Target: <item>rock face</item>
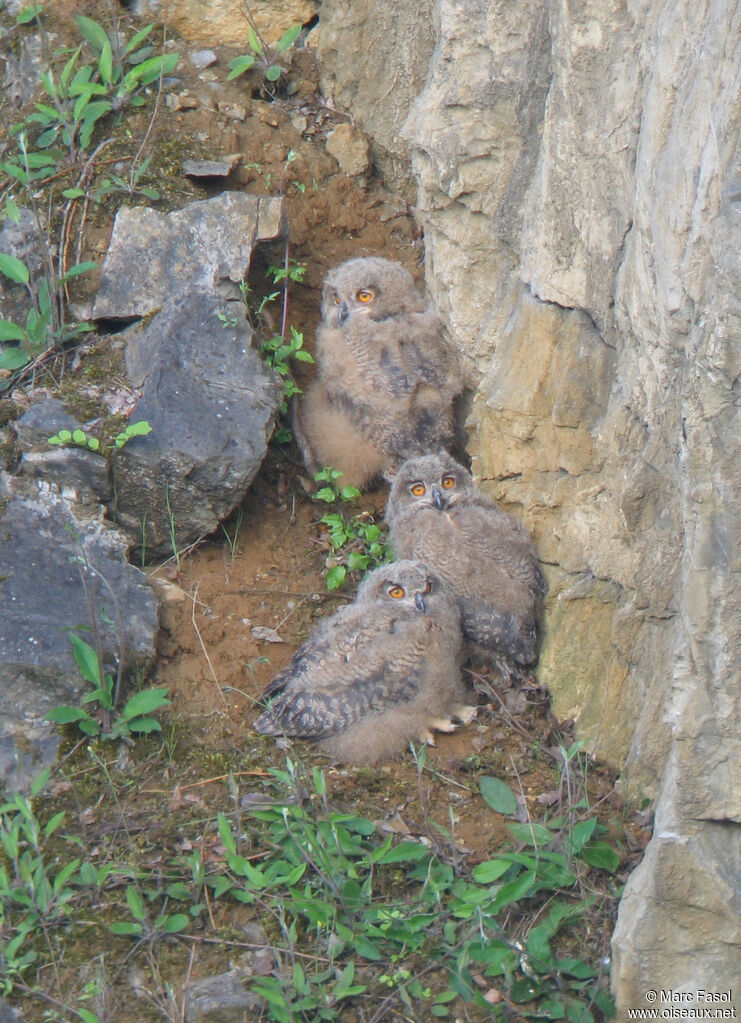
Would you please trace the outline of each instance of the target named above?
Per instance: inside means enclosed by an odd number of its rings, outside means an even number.
[[[119,210],[93,310],[98,319],[123,319],[156,313],[148,324],[127,331],[126,362],[130,385],[141,394],[131,415],[131,422],[147,421],[153,432],[129,441],[113,457],[114,514],[140,555],[167,556],[214,530],[243,498],[263,460],[282,399],[282,386],[252,347],[252,334],[237,285],[246,277],[256,242],[277,237],[283,229],[282,200],[229,192],[164,215],[146,208]]]
[[[208,200],[191,203],[167,215],[146,207],[121,208],[116,216],[112,238],[101,273],[100,283],[93,309],[94,318],[127,319],[144,316],[156,311],[170,298],[194,290],[215,292],[230,298],[239,298],[238,283],[246,277],[254,245],[259,241],[277,237],[282,231],[282,204],[280,199],[229,192]]]
[[[243,302],[227,302],[211,294],[193,292],[168,302],[146,327],[129,332],[125,358],[130,382],[141,393],[131,421],[146,420],[153,429],[148,436],[134,438],[113,455],[113,474],[117,519],[138,547],[144,545],[146,556],[171,554],[202,535],[210,534],[243,498],[264,458],[281,402],[282,386],[252,346],[252,332],[245,319]]]
[[[620,1010],[642,1006],[649,986],[688,991],[732,987],[741,942],[738,913],[741,830],[738,597],[734,587],[733,496],[739,489],[734,398],[741,320],[739,254],[741,239],[737,75],[741,12],[735,0],[653,6],[616,0],[600,5],[434,0],[432,45],[418,47],[404,94],[417,97],[401,130],[405,143],[390,142],[387,127],[400,124],[396,104],[372,85],[388,56],[388,35],[366,33],[362,64],[330,43],[343,32],[348,0],[325,0],[321,33],[326,82],[360,127],[401,161],[410,145],[419,216],[425,232],[429,290],[464,352],[473,399],[469,425],[474,470],[497,499],[525,517],[547,565],[549,592],[540,678],[550,689],[556,716],[577,718],[579,733],[597,754],[620,766],[626,791],[656,798],[656,832],[645,859],[628,884],[615,935],[613,982]],[[420,21],[417,4],[355,0],[350,26]],[[408,33],[398,37],[403,62]]]
[[[237,0],[209,0],[207,18],[202,0],[133,0],[128,7],[143,20],[161,19],[186,39],[194,40],[200,45],[243,45],[247,53],[248,23],[244,13],[244,6]],[[306,23],[316,14],[317,4],[309,0],[280,0],[280,20],[276,17],[274,0],[251,0],[249,10],[264,40],[269,44],[274,44],[287,29],[297,22]]]
[[[0,617],[0,790],[23,787],[45,766],[54,761],[60,738],[43,718],[53,706],[77,702],[89,686],[79,675],[68,636],[68,629],[83,630],[80,634],[93,646],[90,630],[94,616],[106,664],[112,671],[119,662],[125,667],[146,666],[154,656],[154,642],[158,627],[157,601],[144,574],[126,562],[126,544],[123,536],[104,523],[98,513],[93,519],[74,501],[45,485],[40,489],[30,480],[3,478],[1,495],[8,500],[0,521],[0,602],[4,611]]]

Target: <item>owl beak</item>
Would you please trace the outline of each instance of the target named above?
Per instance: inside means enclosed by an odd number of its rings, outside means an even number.
[[[439,486],[435,485],[431,488],[431,491],[433,504],[436,509],[441,511],[445,509],[447,502]]]
[[[347,303],[348,302],[344,301],[338,306],[336,315],[337,325],[341,325],[347,318],[349,314],[349,308]]]
[[[426,611],[426,604],[422,594],[418,592],[416,593],[414,598],[415,604],[418,610],[423,613]]]

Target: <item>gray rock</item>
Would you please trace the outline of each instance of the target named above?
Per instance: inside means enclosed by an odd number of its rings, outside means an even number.
[[[145,207],[121,208],[116,215],[111,242],[102,268],[99,288],[93,308],[94,318],[128,319],[145,316],[160,309],[169,298],[193,290],[222,293],[229,298],[239,298],[238,284],[247,274],[254,245],[259,241],[278,237],[283,229],[282,202],[277,198],[259,197],[229,191],[212,199],[192,203],[172,213],[164,214]]]
[[[119,662],[123,667],[146,666],[154,656],[154,642],[158,627],[157,602],[144,574],[125,561],[126,544],[123,537],[99,518],[86,518],[78,507],[50,489],[39,489],[28,481],[17,478],[5,481],[10,498],[0,520],[0,659],[0,787],[20,788],[44,765],[53,761],[58,741],[43,718],[50,708],[61,703],[76,702],[90,686],[80,678],[67,632],[75,628],[93,646],[91,627],[94,614],[106,666],[115,672]]]
[[[44,255],[47,245],[34,214],[28,209],[22,207],[19,211],[19,220],[17,224],[8,218],[4,219],[0,232],[0,252],[11,255],[25,263],[33,280],[38,277],[42,270],[44,262]],[[0,273],[0,318],[12,321],[21,326],[25,325],[27,314],[31,306],[28,289],[23,285],[12,282],[4,275]]]
[[[19,1009],[12,1008],[5,999],[0,998],[0,1023],[24,1023],[25,1018]]]
[[[182,169],[184,175],[196,178],[228,177],[241,158],[238,153],[220,160],[196,160],[190,159],[184,162]]]
[[[50,398],[31,406],[23,416],[13,424],[17,445],[22,452],[19,470],[21,474],[37,480],[55,484],[62,493],[74,492],[78,499],[102,503],[110,501],[112,497],[110,474],[107,459],[102,455],[78,446],[51,446],[47,439],[63,429],[72,431],[81,428],[81,424],[65,411],[60,400]]]
[[[263,1004],[262,999],[246,990],[236,969],[225,973],[200,980],[189,985],[186,994],[186,1020],[190,1023],[244,1023],[248,1013],[259,1012]]]
[[[211,66],[217,61],[217,57],[213,50],[207,49],[200,49],[189,54],[189,58],[194,67],[198,69],[203,69]]]
[[[226,302],[208,294],[193,292],[181,299],[169,302],[147,327],[129,333],[126,354],[127,369],[132,384],[142,392],[131,420],[147,420],[153,428],[150,435],[132,440],[112,456],[117,520],[127,531],[133,543],[141,545],[144,528],[147,555],[172,553],[171,524],[178,549],[211,531],[243,498],[263,460],[281,402],[282,386],[276,375],[269,371],[251,344],[252,335],[241,302]]]

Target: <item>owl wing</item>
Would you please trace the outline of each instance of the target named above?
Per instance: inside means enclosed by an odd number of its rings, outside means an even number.
[[[478,495],[474,503],[467,510],[465,535],[467,544],[475,549],[481,557],[496,564],[510,577],[526,586],[534,598],[541,597],[546,593],[545,580],[532,541],[525,528],[515,517],[498,509],[482,495]]]
[[[366,715],[413,700],[419,693],[426,645],[420,628],[415,623],[391,618],[379,619],[373,606],[358,605],[344,610],[355,613],[346,616],[337,628],[321,628],[294,656],[287,668],[280,672],[266,690],[264,696],[272,701],[254,724],[255,730],[267,734],[318,739],[343,731]]]

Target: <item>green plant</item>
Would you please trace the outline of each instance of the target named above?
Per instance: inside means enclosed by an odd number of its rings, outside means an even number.
[[[76,19],[83,41],[72,53],[58,72],[51,68],[41,73],[41,82],[50,102],[37,103],[35,111],[12,131],[17,132],[34,125],[39,131],[34,144],[40,150],[47,150],[57,142],[64,144],[74,160],[89,147],[95,127],[109,112],[119,113],[128,103],[135,106],[145,103],[141,90],[175,69],[179,59],[179,54],[153,55],[153,47],[146,42],[154,26],[148,25],[126,41],[117,28],[109,35],[99,23],[84,15],[77,15]],[[86,43],[92,53],[92,59],[86,62],[83,53]],[[15,174],[6,166],[2,166],[6,173]]]
[[[340,486],[336,483],[343,474],[342,470],[337,470],[331,467],[325,467],[314,476],[314,481],[323,485],[314,493],[314,499],[325,503],[350,502],[361,496],[361,491],[355,486]]]
[[[52,708],[46,716],[48,720],[61,724],[75,724],[85,735],[110,740],[161,730],[160,723],[149,715],[171,702],[166,695],[168,690],[164,688],[151,688],[134,693],[126,702],[121,710],[116,713],[117,687],[111,674],[104,671],[98,651],[75,633],[70,633],[70,640],[78,668],[82,677],[94,687],[91,692],[84,696],[80,707],[65,705]],[[84,708],[92,703],[98,707],[95,716]]]
[[[110,443],[102,444],[99,438],[91,436],[81,429],[70,430],[63,429],[53,436],[48,438],[47,443],[58,446],[69,444],[85,448],[104,455],[108,453],[112,447],[121,449],[132,437],[149,435],[152,429],[150,424],[146,421],[127,424],[124,430],[115,435]]]
[[[361,573],[394,559],[387,541],[387,530],[376,522],[367,511],[349,516],[340,508],[322,516],[320,521],[326,528],[326,533],[331,553],[327,559],[326,587],[330,591],[338,589],[345,583],[350,573]],[[354,501],[362,492],[354,486],[342,486],[337,483],[344,473],[330,467],[326,467],[314,476],[314,481],[321,485],[314,495],[314,499],[329,504],[343,504]]]
[[[32,945],[39,932],[44,933],[70,916],[75,891],[73,887],[81,861],[76,858],[62,866],[46,854],[45,845],[62,823],[64,813],[60,812],[51,817],[43,827],[33,809],[33,801],[47,782],[49,775],[47,770],[33,782],[29,796],[17,793],[0,806],[0,842],[3,855],[0,862],[0,994],[8,994],[24,973],[37,959],[38,953]]]
[[[30,298],[30,306],[23,325],[7,319],[0,319],[0,368],[13,372],[23,368],[35,357],[51,348],[60,347],[68,341],[95,328],[93,324],[85,322],[70,325],[65,322],[62,298],[64,289],[70,280],[94,268],[96,263],[86,262],[74,266],[58,278],[53,272],[44,274],[34,279],[24,261],[8,253],[0,253],[0,273],[14,283],[25,286]]]
[[[248,20],[248,41],[250,52],[236,57],[229,62],[230,71],[225,80],[229,81],[235,79],[256,66],[261,74],[263,91],[272,96],[277,84],[283,76],[283,70],[277,57],[291,48],[303,28],[300,23],[295,24],[282,35],[274,49],[268,46],[262,38],[249,11],[245,15]]]
[[[98,201],[111,194],[118,192],[122,192],[132,197],[140,194],[151,200],[155,201],[160,198],[160,192],[154,187],[140,183],[147,173],[153,157],[149,156],[141,162],[139,166],[133,169],[128,180],[112,172],[102,179],[93,192],[93,199]],[[85,194],[84,189],[67,189],[63,194],[68,198],[82,198]]]

